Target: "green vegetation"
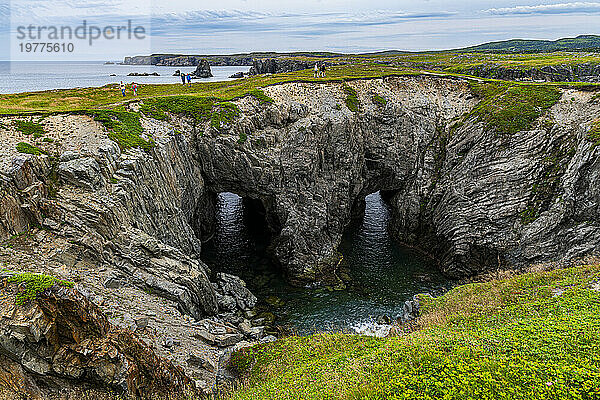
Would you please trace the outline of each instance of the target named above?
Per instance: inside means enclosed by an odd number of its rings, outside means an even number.
[[[372,98],[373,103],[380,106],[384,106],[387,104],[387,100],[384,98],[376,94]]]
[[[269,86],[289,82],[341,82],[348,79],[371,78],[399,75],[417,75],[418,71],[386,65],[360,59],[354,65],[345,65],[333,66],[329,69],[327,78],[314,78],[312,71],[308,70],[264,76],[254,76],[249,78],[222,82],[210,82],[194,83],[191,87],[178,84],[162,84],[140,85],[137,98],[129,97],[124,102],[117,84],[113,84],[98,88],[71,89],[11,94],[0,94],[0,114],[19,114],[29,112],[38,112],[49,113],[60,112],[87,111],[102,108],[109,108],[114,109],[122,107],[124,103],[154,98],[178,96],[193,96],[203,98],[213,98],[219,101],[231,101],[246,96],[252,96],[256,98],[262,103],[268,103],[273,101],[259,89]]]
[[[536,210],[533,206],[528,206],[525,210],[521,211],[520,214],[522,224],[526,225],[533,222],[537,219],[538,214]]]
[[[235,104],[228,102],[223,102],[215,105],[211,113],[211,126],[216,129],[220,129],[225,127],[234,121],[237,116],[239,116],[240,112],[239,108]]]
[[[16,120],[18,121],[14,121],[15,126],[16,130],[26,135],[34,135],[34,137],[38,138],[44,135],[45,131],[42,125],[40,124],[28,121]]]
[[[247,134],[243,132],[240,132],[238,141],[238,144],[242,144],[246,142],[247,138]]]
[[[154,145],[153,141],[142,138],[143,128],[140,121],[140,117],[138,113],[123,111],[96,110],[88,112],[89,115],[93,116],[95,120],[101,122],[108,131],[108,136],[119,145],[121,149],[125,149],[137,147],[147,150],[151,149]]]
[[[358,98],[357,96],[357,92],[347,84],[344,84],[344,91],[346,95],[345,103],[349,110],[353,112],[358,112],[360,107],[360,103]]]
[[[274,102],[274,100],[266,95],[261,89],[253,89],[255,90],[251,90],[248,94],[253,97],[257,99],[258,99],[260,104],[270,104]]]
[[[462,51],[471,52],[515,53],[535,53],[546,52],[569,51],[600,51],[600,36],[594,35],[581,35],[574,38],[563,38],[555,41],[545,40],[527,40],[517,39],[487,43],[462,49]]]
[[[27,273],[20,273],[7,278],[7,282],[11,283],[24,284],[24,288],[17,293],[16,303],[20,305],[25,303],[31,300],[35,300],[40,293],[56,285],[72,288],[75,284],[69,281],[61,280],[51,276],[41,274]]]
[[[172,96],[168,97],[161,97],[145,100],[140,109],[144,114],[153,118],[161,120],[168,119],[167,113],[183,115],[192,118],[195,122],[200,123],[210,120],[211,126],[216,129],[220,129],[232,122],[239,114],[239,110],[237,106],[230,102],[221,101],[215,98],[208,98],[192,96]]]
[[[484,122],[488,129],[493,129],[500,134],[513,134],[520,131],[529,129],[534,121],[560,100],[561,92],[556,87],[547,85],[522,84],[499,82],[490,82],[486,83],[470,82],[472,91],[482,100],[468,116],[474,116],[479,120]]]
[[[364,400],[387,399],[512,399],[599,399],[600,393],[600,266],[596,265],[543,272],[535,272],[505,279],[459,286],[438,299],[421,296],[422,315],[413,330],[399,336],[382,339],[338,334],[325,334],[306,337],[288,337],[274,343],[248,348],[234,354],[230,364],[246,377],[245,383],[228,395],[226,399],[301,399],[305,400],[330,399]]]
[[[28,143],[22,142],[21,142],[17,144],[16,149],[18,152],[26,154],[30,154],[38,156],[42,154],[48,154],[45,151],[38,148]]]
[[[595,148],[595,147],[600,145],[600,119],[596,119],[592,124],[592,126],[590,130],[587,135],[587,139],[593,143],[593,147]]]
[[[141,111],[148,116],[160,120],[164,120],[168,119],[167,113],[184,115],[193,119],[198,122],[204,121],[210,118],[211,111],[215,102],[215,98],[205,98],[190,96],[173,96],[169,97],[159,97],[145,100],[140,108]]]

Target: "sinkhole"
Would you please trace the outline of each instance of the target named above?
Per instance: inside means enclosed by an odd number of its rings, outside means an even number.
[[[437,271],[433,263],[416,251],[402,246],[393,240],[388,231],[390,216],[389,206],[379,191],[365,197],[355,208],[355,217],[346,230],[338,249],[344,257],[339,274],[347,274],[351,282],[345,290],[335,290],[331,287],[300,288],[289,285],[281,269],[270,255],[270,246],[274,233],[273,222],[267,220],[265,209],[260,201],[241,197],[232,193],[220,193],[217,197],[215,232],[212,238],[203,245],[202,258],[209,266],[213,273],[224,272],[237,275],[246,281],[248,287],[259,299],[259,312],[276,315],[276,324],[288,331],[303,334],[325,331],[337,331],[373,334],[377,335],[387,331],[382,316],[393,320],[401,315],[403,303],[417,293],[439,293],[449,288],[451,283]]]

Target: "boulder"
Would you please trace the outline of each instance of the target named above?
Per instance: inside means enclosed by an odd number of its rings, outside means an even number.
[[[223,305],[223,311],[233,312],[232,298],[234,300],[238,310],[243,311],[250,310],[256,305],[257,299],[247,288],[245,282],[240,278],[236,276],[224,273],[218,273],[216,280],[217,294],[221,296],[221,301],[219,302],[219,306]]]

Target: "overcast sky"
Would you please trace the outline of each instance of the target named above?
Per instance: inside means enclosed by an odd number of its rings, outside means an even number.
[[[399,0],[294,0],[290,1],[264,0],[220,0],[216,1],[178,0],[144,1],[138,0],[14,0],[7,6],[0,5],[0,14],[6,21],[12,19],[13,35],[16,23],[51,24],[78,24],[84,19],[98,24],[125,21],[130,18],[149,29],[151,40],[136,47],[122,45],[98,46],[96,52],[108,52],[113,60],[132,53],[144,55],[147,51],[210,54],[269,50],[278,51],[320,50],[346,52],[362,52],[392,49],[405,50],[433,50],[461,47],[485,42],[515,38],[554,39],[582,34],[597,34],[600,30],[600,2],[531,1]],[[10,35],[6,28],[1,34],[5,42]]]

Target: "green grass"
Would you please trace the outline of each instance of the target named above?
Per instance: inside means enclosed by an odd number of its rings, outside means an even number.
[[[139,113],[123,111],[96,110],[87,112],[96,120],[101,123],[108,131],[108,137],[117,143],[121,149],[125,149],[137,147],[141,148],[145,150],[150,150],[154,145],[153,141],[142,138],[141,135],[144,131],[140,121]]]
[[[36,155],[37,156],[42,154],[46,154],[48,153],[41,149],[28,143],[22,142],[21,142],[16,145],[16,150],[20,153]]]
[[[51,276],[41,274],[27,273],[21,273],[8,277],[6,282],[10,283],[23,284],[23,288],[18,293],[16,297],[16,303],[20,305],[37,298],[40,293],[56,285],[72,288],[75,284],[69,281],[61,280]]]
[[[44,135],[45,133],[44,127],[40,124],[28,121],[17,120],[14,121],[15,129],[25,135],[34,135],[34,137],[38,138]]]
[[[168,120],[167,113],[184,115],[193,119],[198,122],[204,121],[210,118],[212,109],[216,100],[213,98],[206,98],[190,96],[173,96],[169,97],[161,97],[145,100],[140,108],[143,113],[150,117],[161,120]]]
[[[223,102],[215,105],[211,111],[211,115],[210,119],[212,127],[218,130],[222,129],[228,126],[239,116],[240,112],[239,108],[235,104],[228,102]]]
[[[385,106],[387,104],[387,100],[384,98],[378,95],[374,95],[372,98],[372,102],[377,105],[381,106]]]
[[[288,337],[271,344],[257,346],[235,353],[230,364],[246,378],[246,382],[224,398],[240,400],[251,399],[315,399],[365,400],[386,399],[474,399],[478,400],[595,399],[600,398],[600,293],[590,289],[590,283],[600,279],[600,267],[596,265],[526,274],[506,279],[460,286],[437,299],[421,296],[423,304],[422,315],[416,329],[407,334],[383,339],[335,334],[325,334],[306,337]]]
[[[512,134],[529,129],[535,121],[560,100],[561,94],[559,89],[550,85],[518,84],[514,83],[494,82],[483,83],[475,82],[470,82],[472,90],[482,100],[468,116],[474,116],[479,120],[485,123],[487,129],[491,129],[500,134]]]
[[[274,100],[266,95],[261,89],[253,89],[255,90],[251,90],[248,94],[258,100],[260,104],[270,104],[274,102]]]
[[[249,78],[222,82],[205,82],[195,83],[190,87],[179,84],[162,84],[140,85],[137,98],[128,97],[124,100],[117,85],[113,84],[98,88],[71,89],[12,94],[0,94],[0,114],[44,113],[86,111],[102,108],[114,109],[120,107],[125,102],[136,101],[153,98],[173,96],[195,96],[205,98],[214,98],[220,101],[231,101],[246,96],[253,96],[263,104],[273,102],[261,89],[268,86],[289,82],[341,82],[348,79],[371,78],[400,75],[415,75],[419,72],[396,67],[378,64],[371,61],[358,60],[356,64],[333,66],[329,69],[327,78],[314,78],[312,70],[307,70],[281,74],[253,76]]]
[[[209,121],[212,127],[218,130],[223,128],[230,124],[241,113],[235,104],[215,98],[208,98],[192,96],[170,96],[145,100],[140,108],[141,112],[150,117],[161,120],[165,120],[169,118],[168,113],[173,114],[184,115],[191,118],[198,123]]]
[[[346,84],[345,83],[343,88],[346,95],[345,102],[346,105],[349,110],[355,113],[359,111],[360,107],[360,102],[358,98],[357,93],[353,88]]]

